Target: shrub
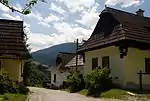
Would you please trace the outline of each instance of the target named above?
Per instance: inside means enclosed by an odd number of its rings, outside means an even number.
[[[1,93],[8,92],[13,93],[17,93],[17,86],[15,81],[14,81],[10,78],[9,77],[9,73],[3,70],[3,69],[1,70],[0,71],[0,81],[1,89]]]
[[[51,84],[50,89],[57,90],[59,89],[59,86],[55,85],[56,84]]]
[[[29,90],[23,83],[19,83],[18,88],[19,89],[19,93],[24,94],[28,94]]]
[[[20,93],[27,94],[29,90],[29,89],[24,86],[23,83],[22,83],[18,85],[17,86],[17,82],[12,80],[9,76],[9,73],[3,70],[3,69],[1,70],[0,71],[0,93],[8,92],[11,93]]]
[[[73,76],[68,77],[70,78],[65,81],[64,82],[64,87],[69,88],[71,93],[74,92],[76,92],[84,88],[85,86],[83,75],[78,72],[76,72],[71,75]]]
[[[95,69],[90,73],[87,74],[85,78],[86,85],[85,88],[88,89],[88,94],[98,94],[102,92],[103,91],[110,89],[112,86],[112,82],[110,78],[109,79],[110,69],[106,68],[100,68],[102,69],[97,68]]]

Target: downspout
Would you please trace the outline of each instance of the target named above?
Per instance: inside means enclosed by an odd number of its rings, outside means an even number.
[[[77,38],[76,47],[76,71],[77,73],[78,63],[78,40]]]
[[[19,81],[20,80],[21,80],[23,76],[23,65],[22,60],[20,60],[21,62],[21,73]]]

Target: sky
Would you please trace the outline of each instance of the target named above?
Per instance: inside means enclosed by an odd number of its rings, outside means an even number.
[[[104,10],[106,4],[109,8],[110,7],[122,10],[133,13],[135,13],[139,8],[144,10],[145,11],[144,16],[150,17],[150,0],[45,0],[48,2],[46,3],[42,3],[40,2],[32,8],[32,13],[28,15],[23,15],[16,12],[12,12],[6,7],[1,4],[0,5],[0,19],[20,20],[24,21],[24,26],[26,26],[25,30],[27,33],[29,39],[28,42],[30,44],[31,52],[50,47],[54,45],[55,45],[68,42],[74,42],[77,38],[81,41],[82,39],[87,40],[90,36],[99,18],[99,14],[100,14],[102,10]],[[9,4],[13,6],[15,8],[21,10],[24,6],[24,4],[28,1],[26,0],[9,0]]]

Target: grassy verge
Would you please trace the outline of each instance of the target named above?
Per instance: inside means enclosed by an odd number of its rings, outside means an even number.
[[[100,97],[104,98],[108,98],[119,99],[125,99],[123,98],[127,95],[126,91],[119,89],[111,89],[111,90],[103,92],[100,94]]]
[[[79,94],[87,96],[88,92],[86,89],[84,89],[78,92]]]
[[[69,93],[70,93],[70,90],[68,89],[60,89],[61,91],[65,91]]]
[[[118,99],[130,101],[136,101],[134,100],[139,101],[150,101],[150,93],[148,93],[142,92],[142,93],[125,90],[119,89],[112,89],[101,93],[99,96],[101,98],[107,98]],[[77,93],[87,96],[88,92],[86,89],[84,89],[80,91]],[[127,94],[127,92],[131,92],[137,94],[134,96]]]
[[[111,90],[103,92],[98,96],[101,98],[110,98],[119,99],[123,99],[123,98],[126,94],[127,93],[123,90],[119,89],[111,89]],[[85,97],[88,93],[89,92],[85,89],[84,89],[80,91],[79,90],[79,94],[85,95]]]
[[[3,95],[0,95],[0,101],[26,101],[27,97],[27,95],[21,94],[15,94],[7,93]]]

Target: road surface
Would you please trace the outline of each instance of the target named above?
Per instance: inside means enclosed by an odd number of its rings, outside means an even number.
[[[64,91],[56,90],[47,89],[43,88],[29,87],[29,88],[31,92],[28,97],[28,101],[121,101],[123,100],[110,99],[106,99],[94,98],[88,97],[75,93],[69,93]]]

